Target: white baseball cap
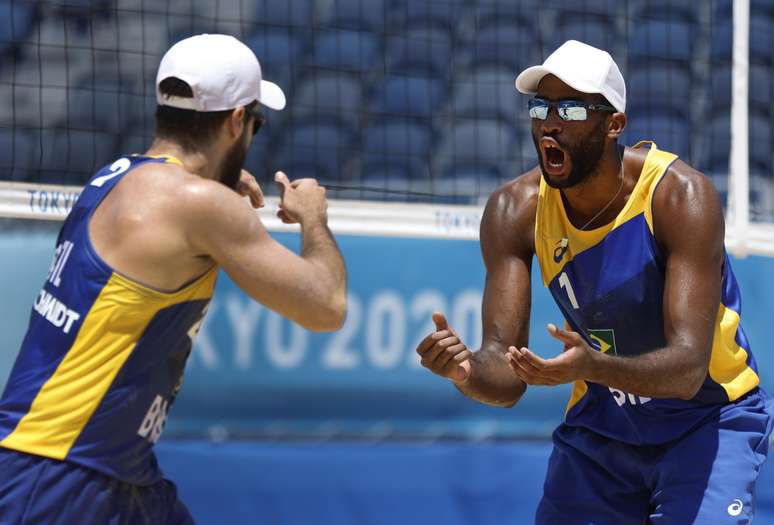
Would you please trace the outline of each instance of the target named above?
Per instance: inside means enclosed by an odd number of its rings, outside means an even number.
[[[228,110],[247,105],[257,100],[261,104],[275,110],[281,110],[285,107],[286,99],[282,89],[277,85],[262,79],[261,67],[255,55],[251,49],[232,36],[217,34],[201,34],[179,41],[166,52],[161,61],[156,80],[157,103],[161,105],[204,112]],[[176,77],[186,82],[193,90],[193,98],[161,95],[158,84],[170,77]]]
[[[556,49],[541,65],[529,67],[520,73],[516,79],[515,84],[518,91],[525,94],[536,94],[539,83],[546,75],[552,74],[574,89],[586,93],[600,93],[620,112],[624,112],[626,105],[626,89],[623,77],[617,65],[609,53],[605,51],[575,40],[569,40]]]

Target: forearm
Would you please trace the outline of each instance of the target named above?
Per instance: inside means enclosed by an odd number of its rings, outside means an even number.
[[[346,309],[346,270],[344,261],[337,244],[330,230],[325,222],[321,221],[317,222],[308,222],[302,225],[302,240],[301,257],[316,268],[312,276],[314,288],[317,298],[324,308],[330,311],[332,316],[340,318],[339,326],[343,320]]]
[[[455,382],[455,386],[466,396],[485,404],[502,407],[511,407],[520,399],[526,389],[526,385],[512,372],[507,362],[506,354],[497,348],[485,347],[473,354],[471,358],[471,371],[466,381],[459,383]]]
[[[629,393],[650,398],[669,398],[692,399],[706,378],[708,363],[689,358],[697,353],[685,347],[669,346],[648,353],[630,357],[620,357],[594,352],[594,362],[587,380]]]

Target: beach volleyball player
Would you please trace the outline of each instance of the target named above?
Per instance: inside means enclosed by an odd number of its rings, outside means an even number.
[[[705,176],[654,144],[625,147],[617,142],[626,125],[626,88],[619,68],[607,52],[570,40],[549,56],[543,64],[526,69],[515,81],[520,92],[533,95],[528,108],[540,165],[501,187],[489,199],[481,223],[481,246],[487,273],[483,305],[483,345],[473,354],[437,313],[435,330],[416,348],[426,368],[453,381],[465,395],[492,405],[511,406],[520,399],[528,385],[574,384],[563,422],[553,434],[554,446],[536,519],[539,525],[701,525],[748,524],[753,519],[756,481],[767,452],[772,423],[770,397],[760,388],[756,364],[742,326],[740,291],[725,252],[723,214],[717,192]],[[565,349],[552,359],[542,359],[527,348],[531,298],[530,274],[534,255],[543,278],[569,327],[548,326],[549,332]]]
[[[271,238],[249,204],[238,193],[249,195],[254,207],[262,206],[263,196],[253,177],[241,170],[246,152],[263,119],[259,108],[283,109],[286,98],[278,86],[262,79],[260,65],[251,50],[231,36],[200,35],[178,42],[164,55],[157,74],[156,138],[146,153],[114,159],[90,179],[60,232],[50,271],[35,302],[27,333],[0,402],[0,523],[137,524],[192,523],[191,517],[176,495],[175,485],[163,478],[152,450],[181,385],[186,360],[214,289],[217,271],[221,267],[248,296],[307,328],[319,331],[335,330],[343,323],[346,306],[345,265],[327,224],[325,190],[312,178],[290,182],[282,172],[275,175],[282,194],[279,214],[283,221],[301,223],[302,255],[293,254]]]

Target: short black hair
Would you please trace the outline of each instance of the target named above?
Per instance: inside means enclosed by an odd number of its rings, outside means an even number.
[[[155,114],[156,128],[156,137],[173,141],[178,144],[186,151],[198,151],[216,138],[218,131],[227,119],[233,110],[204,112],[167,106],[157,105]],[[176,77],[168,77],[160,82],[159,91],[164,95],[188,98],[193,98],[193,91],[189,84]],[[255,101],[246,107],[255,106]]]

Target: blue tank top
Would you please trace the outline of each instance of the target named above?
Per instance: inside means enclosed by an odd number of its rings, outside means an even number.
[[[620,356],[634,356],[666,346],[663,323],[663,298],[665,279],[665,258],[659,248],[653,233],[652,199],[655,189],[677,156],[659,150],[652,144],[635,187],[624,208],[613,222],[598,229],[583,231],[574,228],[567,217],[559,190],[549,187],[541,178],[535,228],[536,253],[543,279],[570,328],[579,333],[597,350]],[[586,427],[608,437],[634,444],[658,444],[678,438],[721,406],[737,399],[756,388],[759,382],[756,365],[741,323],[740,292],[726,254],[722,274],[722,297],[717,309],[712,350],[708,374],[699,392],[692,400],[646,398],[586,381],[576,381],[566,412],[565,424]]]
[[[115,272],[95,251],[89,239],[88,225],[96,207],[125,175],[142,164],[176,162],[168,157],[125,156],[99,171],[87,184],[60,231],[51,267],[32,309],[28,330],[0,402],[0,447],[75,463],[135,485],[147,485],[162,479],[152,448],[160,435],[169,409],[180,387],[184,366],[199,326],[213,292],[217,272],[214,268],[176,292],[166,293],[151,289]]]

